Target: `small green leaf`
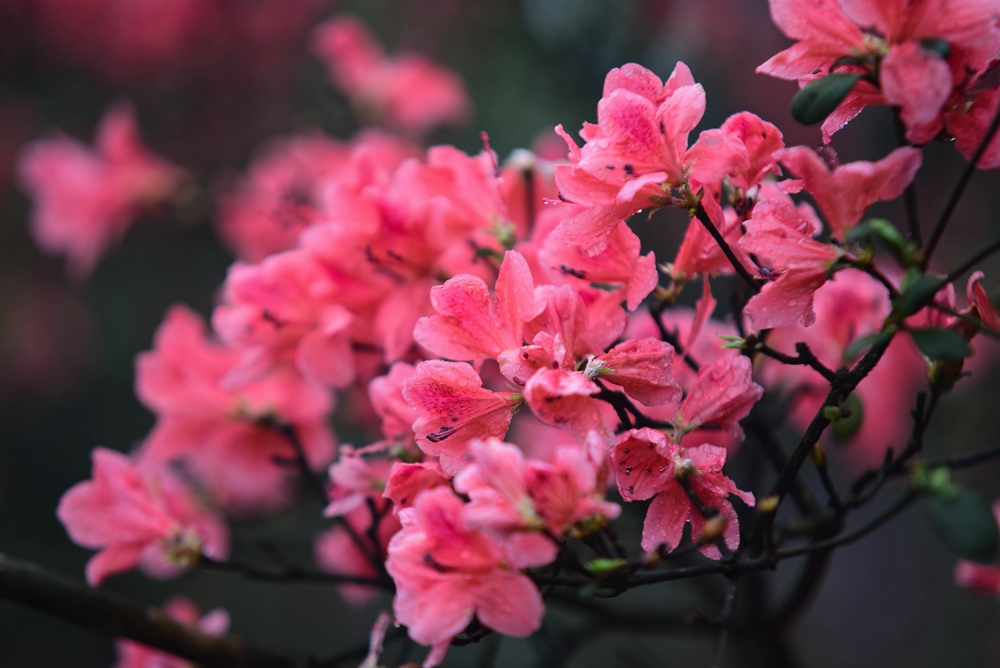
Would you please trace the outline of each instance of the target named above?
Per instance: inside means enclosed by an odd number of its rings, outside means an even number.
[[[931,496],[927,501],[928,516],[932,527],[944,544],[956,554],[961,557],[979,562],[988,562],[994,559],[1000,549],[1000,531],[989,504],[983,496],[975,490],[966,487],[956,486],[952,496]]]
[[[584,565],[588,571],[599,578],[605,577],[627,566],[629,562],[627,559],[617,558],[597,558]]]
[[[867,222],[868,228],[878,237],[884,241],[891,247],[896,250],[901,252],[906,247],[907,243],[905,238],[892,223],[883,219],[872,219]]]
[[[845,351],[844,355],[848,361],[854,361],[863,351],[877,343],[881,343],[891,337],[890,332],[873,333],[860,337],[852,342]]]
[[[923,354],[932,359],[949,360],[960,360],[972,354],[968,341],[960,334],[953,330],[937,328],[911,330],[910,334],[916,344]]]
[[[791,111],[794,118],[805,125],[810,125],[823,121],[836,109],[860,78],[862,74],[855,74],[835,73],[814,81],[803,88],[792,98]]]
[[[848,410],[842,410],[842,415],[839,420],[833,421],[831,428],[835,439],[840,442],[845,442],[851,439],[860,429],[863,423],[864,417],[864,413],[863,406],[857,396],[851,393],[844,402],[844,408]]]
[[[936,276],[924,275],[911,281],[909,285],[904,287],[903,292],[897,300],[896,307],[900,315],[905,318],[915,313],[932,301],[934,296],[946,285],[946,281]]]

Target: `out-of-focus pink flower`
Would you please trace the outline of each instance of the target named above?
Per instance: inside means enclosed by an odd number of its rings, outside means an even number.
[[[465,504],[448,488],[439,488],[422,493],[414,507],[400,512],[403,528],[390,542],[386,567],[396,584],[397,592],[393,605],[397,620],[408,627],[410,636],[419,643],[433,646],[432,655],[423,665],[431,666],[439,664],[452,638],[465,629],[475,616],[485,626],[507,636],[526,637],[540,628],[545,605],[533,582],[507,565],[503,546],[483,532],[469,527],[464,516]]]
[[[196,604],[184,597],[173,597],[164,604],[163,611],[170,619],[195,628],[206,635],[221,636],[227,632],[230,624],[229,614],[222,608],[213,609],[202,616]],[[189,668],[190,662],[130,640],[116,640],[117,661],[113,668]]]
[[[843,252],[832,245],[822,243],[811,238],[820,231],[792,205],[783,200],[769,199],[758,203],[754,208],[752,217],[747,223],[747,232],[738,242],[744,252],[754,254],[769,271],[768,276],[773,278],[748,302],[745,311],[757,331],[775,328],[801,321],[808,327],[814,320],[813,293],[828,280],[828,270]]]
[[[324,388],[305,382],[291,365],[283,365],[250,382],[239,385],[226,383],[227,376],[240,363],[241,353],[208,338],[202,318],[185,307],[176,305],[168,312],[154,339],[154,350],[139,355],[136,361],[136,392],[141,401],[157,415],[157,424],[142,445],[141,458],[162,464],[179,463],[232,513],[251,514],[274,509],[291,499],[293,472],[274,459],[293,460],[296,454],[287,436],[275,428],[279,423],[293,430],[313,468],[319,470],[334,457],[334,439],[326,420],[333,407],[332,396]]]
[[[329,475],[332,485],[329,492],[331,500],[324,512],[325,516],[332,517],[345,515],[359,508],[368,500],[381,499],[394,464],[389,445],[383,442],[356,449],[349,446],[341,446],[338,460],[330,466]]]
[[[512,417],[524,401],[522,397],[509,392],[494,392],[482,387],[482,379],[469,364],[431,360],[418,363],[416,373],[403,385],[403,395],[419,416],[413,427],[420,449],[427,454],[438,457],[443,471],[453,476],[472,461],[468,443],[475,439],[504,438]]]
[[[404,398],[403,389],[405,382],[417,372],[414,366],[404,362],[395,362],[386,375],[374,378],[368,385],[369,398],[374,409],[382,421],[382,431],[387,440],[403,443],[413,443],[413,425],[419,416]]]
[[[354,537],[342,526],[337,526],[316,536],[313,547],[317,565],[324,571],[334,574],[375,580],[380,576],[372,560],[372,555],[384,554],[390,540],[400,529],[400,522],[393,513],[383,512],[375,533],[379,546],[374,546],[368,533],[372,522],[372,514],[368,508],[360,507],[346,514],[343,519],[353,530]],[[349,604],[359,606],[370,602],[380,593],[377,588],[364,584],[349,583],[338,586],[338,592]],[[375,507],[383,511],[386,501],[379,499]]]
[[[468,115],[470,104],[461,80],[454,72],[419,54],[409,53],[388,57],[359,20],[342,16],[327,21],[315,29],[312,45],[313,52],[326,66],[332,83],[347,95],[363,114],[391,126],[414,132],[422,132],[439,125],[459,123]]]
[[[309,254],[298,249],[270,256],[257,266],[239,263],[232,266],[227,277],[222,304],[215,309],[212,320],[214,329],[226,343],[243,352],[243,364],[230,375],[230,381],[239,382],[254,378],[283,363],[293,363],[308,380],[336,387],[344,387],[355,379],[355,370],[350,331],[354,317],[338,298],[337,286],[319,262]]]
[[[180,480],[166,469],[135,465],[127,455],[103,448],[92,451],[93,479],[79,483],[68,490],[60,500],[57,515],[74,542],[84,547],[101,551],[87,563],[86,576],[90,586],[96,586],[109,576],[141,566],[151,575],[158,577],[174,577],[203,553],[214,559],[225,559],[229,550],[228,530],[220,518],[201,506]]]
[[[316,130],[267,143],[258,153],[244,176],[217,199],[219,230],[224,240],[240,259],[250,262],[260,262],[268,255],[294,248],[303,229],[329,218],[325,203],[325,191],[335,183],[343,180],[370,183],[387,180],[390,172],[404,159],[415,155],[414,148],[397,139],[374,131],[363,132],[349,143],[332,140]]]
[[[876,201],[896,199],[912,181],[922,162],[920,149],[909,147],[898,148],[881,160],[874,162],[858,161],[830,168],[823,159],[808,147],[798,146],[780,151],[779,159],[793,176],[803,181],[803,188],[813,196],[833,235],[837,238],[843,240],[847,232],[860,221],[865,210]]]
[[[34,205],[31,219],[32,233],[38,246],[47,253],[66,255],[70,272],[77,278],[85,278],[92,272],[101,256],[121,239],[136,217],[146,210],[164,203],[176,192],[182,174],[178,168],[151,152],[143,145],[132,108],[127,103],[118,103],[106,112],[97,131],[94,149],[64,135],[33,142],[23,150],[17,165],[22,187],[33,197]]]
[[[679,545],[685,525],[690,521],[693,540],[698,541],[707,520],[691,501],[679,479],[684,478],[705,508],[715,508],[727,523],[721,536],[729,550],[738,548],[740,537],[738,519],[728,497],[733,493],[752,507],[756,501],[751,493],[738,490],[733,482],[722,473],[727,451],[723,448],[708,444],[686,448],[669,443],[661,431],[646,428],[631,430],[620,436],[612,454],[619,490],[626,501],[652,499],[644,522],[641,546],[648,551],[655,551],[661,544],[670,552]],[[715,543],[699,544],[699,550],[708,557],[718,560],[723,555]]]
[[[763,394],[764,388],[752,381],[752,365],[748,357],[727,355],[721,357],[715,362],[701,367],[695,382],[679,409],[674,428],[686,434],[701,425],[716,424],[736,438],[743,434],[738,422],[746,417]]]

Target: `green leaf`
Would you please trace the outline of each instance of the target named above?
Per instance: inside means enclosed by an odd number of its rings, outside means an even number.
[[[805,125],[811,125],[825,120],[837,107],[861,77],[861,74],[855,74],[836,73],[814,81],[803,88],[792,98],[791,111],[794,118]]]
[[[844,354],[848,361],[852,361],[858,358],[864,350],[878,343],[883,342],[892,336],[889,332],[879,332],[870,334],[860,337],[852,342],[846,349]]]
[[[617,558],[597,558],[584,565],[588,571],[597,577],[602,578],[627,566],[629,563],[627,559]]]
[[[844,402],[844,408],[849,409],[843,413],[850,413],[831,423],[831,427],[835,440],[841,442],[845,442],[857,434],[863,423],[864,417],[864,413],[863,406],[856,395],[852,392]]]
[[[960,334],[953,330],[937,328],[911,330],[910,334],[916,344],[923,354],[932,359],[949,360],[960,360],[972,354],[968,341]]]
[[[909,317],[931,302],[936,294],[946,285],[946,281],[936,276],[923,275],[917,278],[904,288],[903,292],[897,300],[896,307],[902,317]]]
[[[979,492],[970,488],[957,486],[951,496],[933,496],[928,498],[926,507],[932,527],[944,544],[958,556],[978,562],[988,562],[994,559],[1000,549],[1000,531],[989,504]]]
[[[906,239],[892,223],[883,219],[872,219],[867,222],[868,228],[878,237],[884,241],[891,247],[896,250],[901,252],[906,247],[907,243]]]

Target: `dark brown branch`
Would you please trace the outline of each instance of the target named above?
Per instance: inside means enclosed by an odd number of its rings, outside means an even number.
[[[87,630],[113,637],[126,638],[210,668],[292,668],[297,664],[290,659],[248,645],[233,636],[210,636],[173,620],[155,608],[139,606],[119,596],[88,588],[33,564],[0,554],[0,598],[14,602]]]
[[[733,267],[735,271],[750,288],[756,294],[761,289],[757,281],[744,266],[737,257],[732,249],[721,233],[710,218],[707,212],[700,203],[695,213],[696,217],[710,234],[719,246]]]
[[[918,247],[922,245],[922,237],[919,222],[916,184],[914,178],[908,185],[904,193],[904,199],[907,217],[910,233],[910,238]],[[905,126],[901,119],[899,109],[894,109],[894,118],[897,135],[900,146],[910,146],[905,137]]]
[[[947,282],[952,282],[959,278],[974,267],[980,262],[987,258],[994,253],[1000,251],[1000,239],[998,239],[948,274],[947,278]]]
[[[836,379],[836,372],[828,368],[818,359],[805,342],[799,342],[795,344],[797,356],[788,355],[772,348],[762,341],[758,341],[753,345],[752,349],[785,364],[809,366],[831,383]]]

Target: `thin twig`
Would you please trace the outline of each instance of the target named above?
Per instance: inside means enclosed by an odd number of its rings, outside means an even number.
[[[837,378],[836,372],[827,367],[818,359],[805,342],[799,342],[795,344],[797,356],[788,355],[772,348],[761,341],[752,346],[752,350],[763,354],[785,364],[808,366],[816,371],[831,383]]]
[[[294,566],[286,566],[278,570],[265,569],[242,561],[232,560],[221,562],[202,556],[198,563],[205,569],[239,575],[246,579],[279,583],[304,582],[337,585],[350,584],[363,585],[388,590],[392,589],[392,581],[365,577],[327,573],[299,568]]]
[[[922,245],[922,240],[919,222],[916,184],[914,179],[908,184],[904,193],[904,199],[911,240],[919,247]],[[894,118],[898,139],[900,146],[910,146],[905,137],[905,126],[902,121],[898,107],[894,112]]]
[[[751,289],[755,293],[759,292],[760,287],[755,279],[739,260],[730,246],[721,233],[715,225],[702,205],[699,204],[695,214],[696,217],[710,234],[719,246],[733,267],[735,271],[741,278]]]
[[[1000,250],[1000,239],[998,239],[948,274],[946,280],[948,282],[953,282],[974,267],[980,262]]]
[[[940,241],[945,229],[949,222],[970,180],[977,168],[977,164],[984,154],[988,146],[1000,127],[1000,107],[998,107],[997,113],[973,156],[966,167],[950,197],[930,239],[925,252],[922,265],[925,270],[931,257]]]

